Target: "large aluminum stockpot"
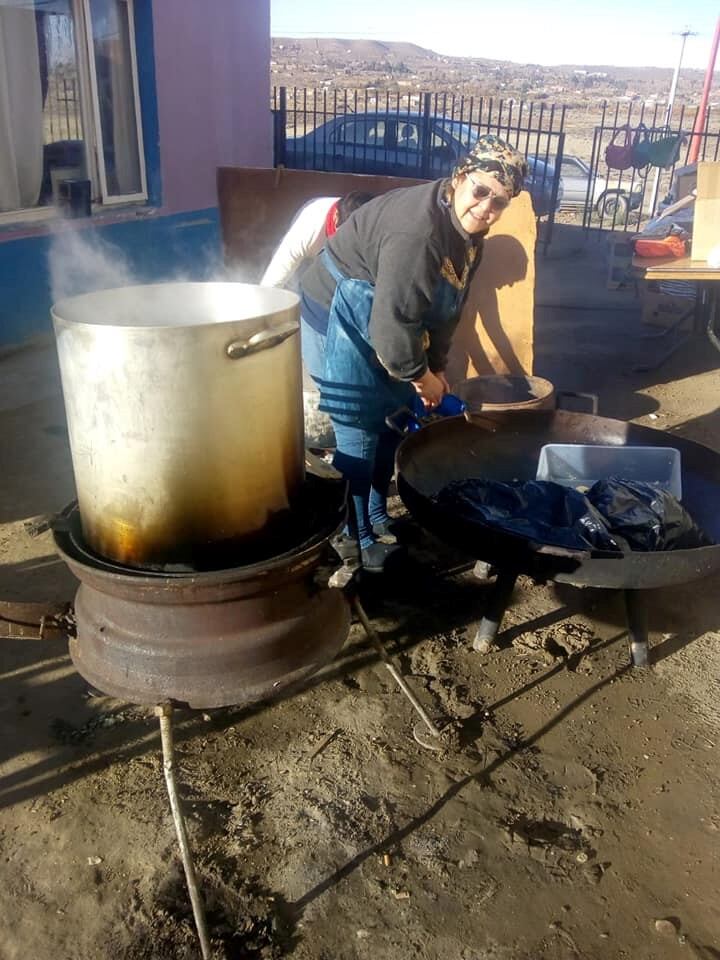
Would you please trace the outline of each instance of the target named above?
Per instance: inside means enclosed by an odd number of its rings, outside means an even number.
[[[52,309],[83,534],[89,546],[101,555],[134,566],[192,562],[198,551],[254,535],[285,509],[304,480],[302,387],[298,297],[287,291],[236,283],[167,283],[101,291],[60,301]]]

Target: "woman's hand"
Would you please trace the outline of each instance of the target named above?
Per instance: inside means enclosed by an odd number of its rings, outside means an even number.
[[[436,376],[444,386],[444,394],[450,393],[450,387],[445,374],[444,371],[436,371],[435,374]]]
[[[412,381],[413,386],[418,394],[421,398],[426,408],[430,410],[438,406],[448,389],[447,382],[443,374],[437,375],[429,370],[422,377],[417,380]]]

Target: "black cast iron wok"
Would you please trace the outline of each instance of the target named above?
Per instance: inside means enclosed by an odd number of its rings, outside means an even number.
[[[612,444],[673,447],[681,451],[683,504],[714,544],[720,544],[720,455],[706,447],[668,433],[610,419],[561,411],[510,411],[437,420],[403,440],[396,455],[398,493],[412,516],[435,536],[474,557],[506,570],[530,575],[539,580],[555,580],[581,586],[630,589],[660,587],[697,580],[720,570],[720,545],[684,550],[618,555],[564,550],[501,531],[479,519],[471,523],[436,505],[430,498],[452,481],[475,477],[506,481],[534,479],[541,447],[548,443]]]

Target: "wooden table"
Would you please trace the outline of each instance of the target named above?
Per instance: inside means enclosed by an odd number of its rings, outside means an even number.
[[[635,256],[632,261],[632,266],[645,280],[664,281],[688,281],[697,283],[698,295],[695,301],[694,321],[692,331],[678,342],[654,364],[635,368],[639,371],[645,371],[657,368],[693,335],[705,332],[713,345],[720,351],[720,342],[715,331],[715,323],[718,311],[718,293],[720,289],[720,268],[709,267],[706,261],[693,261],[690,257],[678,258],[646,258]],[[676,325],[663,332],[662,337],[674,329]]]
[[[635,256],[632,260],[632,266],[644,272],[644,279],[651,280],[681,280],[713,283],[720,281],[720,268],[712,268],[704,261],[693,261],[689,257],[679,258],[646,258]]]

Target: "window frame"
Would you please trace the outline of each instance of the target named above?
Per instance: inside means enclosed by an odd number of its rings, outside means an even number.
[[[91,182],[92,203],[96,203],[100,181],[97,160],[97,134],[92,106],[93,93],[90,84],[90,52],[87,45],[86,0],[70,0],[75,21],[75,41],[81,101],[81,113],[83,125],[86,170]],[[84,40],[81,45],[78,40],[78,36]]]
[[[131,72],[140,175],[141,191],[132,194],[112,195],[108,194],[99,100],[93,42],[90,0],[74,0],[82,9],[85,43],[84,52],[91,96],[92,112],[92,142],[95,166],[97,171],[101,202],[104,207],[135,202],[143,202],[147,200],[147,181],[145,163],[143,135],[135,36],[134,0],[121,0],[127,4]]]

